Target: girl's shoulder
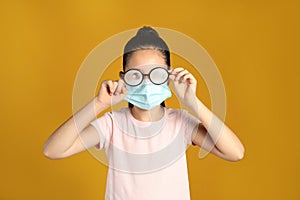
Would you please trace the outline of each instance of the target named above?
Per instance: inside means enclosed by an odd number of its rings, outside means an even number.
[[[180,120],[187,121],[185,120],[191,121],[193,121],[202,122],[198,119],[187,110],[186,109],[170,108],[166,108],[168,118],[171,120]]]
[[[130,108],[121,108],[118,110],[113,110],[105,113],[105,115],[107,115],[113,118],[114,117],[124,117],[128,116],[129,112],[130,112],[129,109]]]
[[[180,117],[184,116],[188,114],[187,110],[183,109],[175,108],[165,108],[168,116],[171,117]]]
[[[188,111],[184,109],[174,108],[169,107],[167,108],[168,107],[164,108],[170,113],[175,113],[173,114],[177,113],[178,114],[179,113],[183,113]]]

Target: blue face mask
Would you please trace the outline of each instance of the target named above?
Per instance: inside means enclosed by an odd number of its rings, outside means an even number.
[[[160,85],[156,85],[150,82],[146,82],[141,84],[137,86],[132,86],[126,85],[128,92],[124,99],[131,103],[132,104],[140,108],[147,110],[149,110],[156,106],[160,104],[166,99],[172,96],[171,92],[169,88],[166,83]]]

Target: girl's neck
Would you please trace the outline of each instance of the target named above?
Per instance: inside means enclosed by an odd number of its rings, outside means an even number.
[[[163,107],[159,105],[155,107],[150,110],[144,110],[139,108],[135,106],[133,106],[130,110],[131,113],[134,118],[140,121],[150,122],[151,121],[157,121],[161,119],[164,115],[164,107]]]

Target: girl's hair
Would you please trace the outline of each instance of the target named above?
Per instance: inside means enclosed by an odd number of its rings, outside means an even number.
[[[168,67],[169,70],[170,68],[170,52],[168,47],[164,40],[160,37],[156,30],[148,26],[143,26],[145,27],[140,28],[135,36],[130,39],[125,46],[123,56],[123,71],[125,71],[126,66],[129,60],[133,53],[139,50],[143,50],[148,49],[160,51]],[[128,107],[132,108],[133,106],[130,102]],[[164,101],[163,103],[162,101],[161,106],[165,107],[165,105]]]

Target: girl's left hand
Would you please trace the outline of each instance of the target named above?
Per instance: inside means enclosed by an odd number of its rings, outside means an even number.
[[[175,68],[170,70],[169,69],[170,74],[169,78],[172,80],[174,85],[175,91],[181,102],[182,101],[187,107],[191,106],[196,102],[194,102],[196,95],[196,91],[197,81],[193,75],[185,69],[183,68]]]

